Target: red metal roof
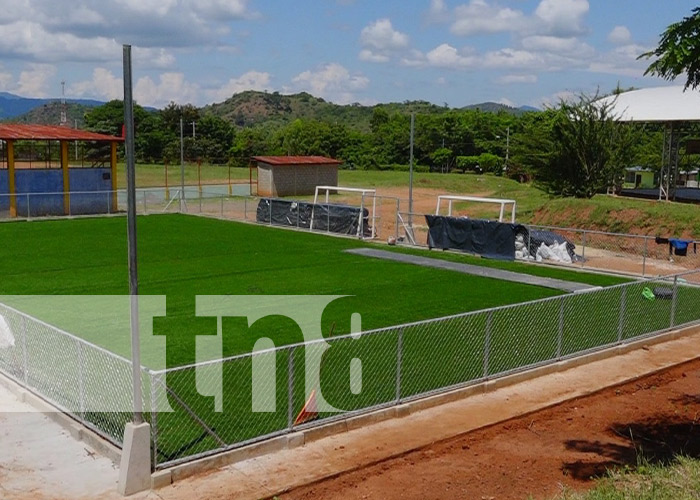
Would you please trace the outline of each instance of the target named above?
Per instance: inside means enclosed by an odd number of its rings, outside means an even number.
[[[334,165],[342,164],[343,162],[338,160],[321,156],[254,156],[253,159],[259,162],[275,165]]]
[[[118,137],[65,127],[57,126],[5,123],[0,123],[0,140],[38,140],[103,141],[113,142],[114,141],[123,141],[123,137]]]

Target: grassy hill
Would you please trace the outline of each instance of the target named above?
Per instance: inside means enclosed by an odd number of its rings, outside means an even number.
[[[26,113],[5,120],[17,123],[23,123],[49,125],[60,125],[62,105],[58,100],[46,103],[40,104]],[[66,103],[66,115],[68,126],[75,127],[77,120],[77,128],[82,128],[84,123],[84,115],[93,107],[88,105],[76,103]]]
[[[297,119],[312,119],[336,123],[342,123],[359,130],[368,131],[373,111],[376,107],[382,107],[390,113],[408,113],[413,112],[424,114],[443,112],[448,108],[424,101],[407,101],[400,103],[385,103],[372,106],[365,106],[358,103],[347,105],[341,105],[328,102],[305,92],[288,95],[272,92],[246,91],[234,95],[223,102],[206,106],[201,110],[203,114],[210,113],[226,120],[239,127],[244,127],[267,123],[287,124]],[[489,102],[467,106],[460,109],[478,109],[485,112],[505,112],[515,114],[521,114],[527,110],[523,108],[514,108],[502,104]]]

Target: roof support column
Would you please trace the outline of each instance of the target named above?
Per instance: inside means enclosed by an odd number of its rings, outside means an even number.
[[[14,145],[14,141],[9,139],[6,141],[7,147],[8,175],[8,191],[10,195],[10,217],[17,217],[17,212],[16,187],[15,166]]]
[[[68,148],[68,142],[63,139],[60,143],[60,159],[63,178],[63,187],[64,209],[64,215],[70,215],[70,186],[69,171]]]
[[[110,159],[111,179],[111,187],[112,191],[111,206],[110,213],[116,213],[118,209],[117,184],[117,142],[113,141],[110,143],[111,147]]]

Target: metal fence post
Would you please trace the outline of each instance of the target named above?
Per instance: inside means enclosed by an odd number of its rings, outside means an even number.
[[[674,276],[672,299],[671,309],[670,322],[670,328],[673,328],[675,325],[675,321],[677,302],[678,280],[678,275]]]
[[[27,337],[27,328],[26,319],[23,315],[21,319],[23,333],[22,338],[23,339],[22,344],[23,366],[22,370],[23,372],[23,379],[26,387],[28,384],[28,360]]]
[[[156,389],[156,384],[158,380],[156,375],[150,371],[148,371],[149,376],[150,390],[151,395],[150,399],[151,411],[151,423],[153,463],[154,469],[158,464],[158,422],[157,424],[158,409]]]
[[[565,319],[565,297],[567,296],[562,296],[560,300],[559,315],[558,328],[557,345],[557,349],[556,358],[560,359],[562,355],[563,338]]]
[[[84,366],[84,356],[82,347],[82,343],[76,339],[75,341],[77,346],[78,362],[78,379],[79,401],[79,413],[83,422],[85,419],[85,394],[84,377],[85,373]]]
[[[28,192],[26,195],[27,214],[27,219],[31,218],[30,217],[30,196]]]
[[[586,232],[584,229],[582,232],[582,245],[581,264],[581,268],[585,267],[585,260],[586,240]]]
[[[400,213],[400,201],[397,197],[396,201],[396,205],[395,224],[395,242],[398,243],[399,235],[399,229],[400,221],[399,223]]]
[[[404,330],[402,327],[399,331],[397,341],[397,355],[396,378],[395,395],[397,403],[401,400],[402,373],[403,347],[403,340]]]
[[[644,277],[646,274],[646,263],[648,248],[648,238],[646,235],[644,238],[643,263],[642,264],[642,276]]]
[[[487,317],[485,328],[484,358],[483,361],[483,378],[488,378],[489,372],[489,368],[491,344],[491,334],[493,315],[493,311],[489,311]]]
[[[288,371],[287,404],[288,407],[287,412],[287,426],[289,430],[292,430],[294,423],[294,356],[295,348],[291,347],[288,351]]]
[[[621,344],[623,335],[625,319],[626,309],[626,299],[628,286],[623,286],[621,294],[621,299],[619,313],[618,329],[617,342]]]
[[[146,215],[148,214],[147,197],[147,193],[145,190],[142,192],[143,196],[143,203],[144,215]]]
[[[247,220],[247,197],[244,197],[244,220]]]
[[[221,217],[223,220],[224,214],[224,197],[222,194],[221,199]]]

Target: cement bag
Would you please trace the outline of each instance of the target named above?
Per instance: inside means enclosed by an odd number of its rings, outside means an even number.
[[[0,349],[6,349],[15,346],[15,340],[10,328],[5,319],[1,314],[0,317]]]

